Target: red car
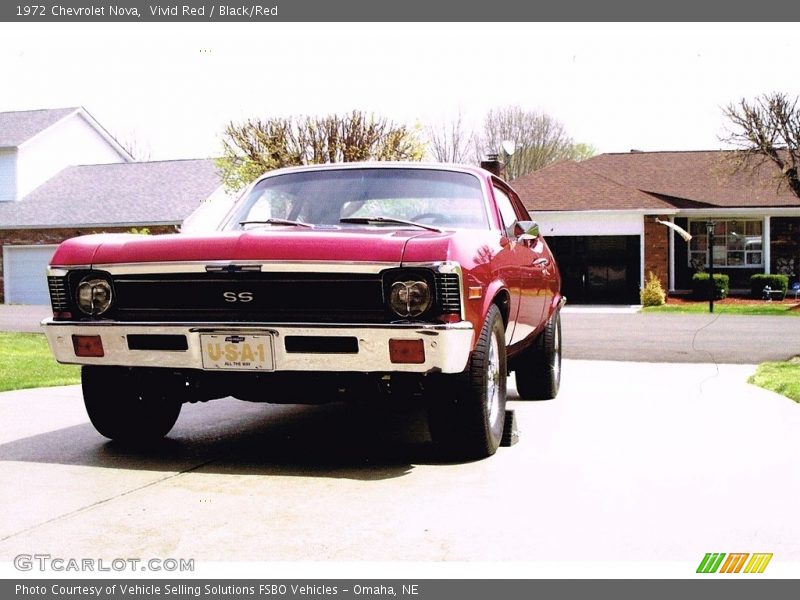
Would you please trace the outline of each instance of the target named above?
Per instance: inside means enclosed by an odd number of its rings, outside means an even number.
[[[173,426],[184,402],[232,396],[245,400],[279,403],[316,402],[343,397],[372,400],[387,395],[403,399],[422,398],[428,403],[430,429],[434,441],[465,458],[493,455],[503,437],[507,373],[513,369],[522,399],[555,398],[560,382],[561,344],[559,310],[563,304],[558,267],[538,228],[511,187],[487,171],[470,167],[405,163],[350,163],[274,170],[257,180],[238,198],[216,233],[167,235],[100,234],[70,239],[60,245],[47,272],[54,317],[43,322],[51,348],[58,362],[81,364],[84,401],[93,426],[107,438],[130,442],[163,437]]]

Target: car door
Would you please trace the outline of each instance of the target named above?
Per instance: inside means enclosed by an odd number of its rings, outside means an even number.
[[[547,308],[548,295],[551,291],[547,283],[553,266],[551,257],[541,236],[520,236],[521,231],[515,233],[514,226],[519,222],[530,221],[530,217],[514,191],[495,181],[495,196],[509,245],[509,251],[516,269],[516,292],[518,296],[518,306],[514,321],[515,325],[508,345],[518,343],[531,335],[541,322]]]

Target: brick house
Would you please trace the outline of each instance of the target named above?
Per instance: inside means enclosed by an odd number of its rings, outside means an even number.
[[[714,270],[730,275],[732,290],[749,290],[749,277],[755,273],[785,273],[796,282],[800,265],[800,200],[785,186],[778,186],[777,168],[767,163],[752,173],[733,173],[730,165],[731,153],[724,151],[636,152],[602,154],[582,162],[562,161],[517,179],[512,184],[539,223],[555,253],[564,278],[563,291],[572,302],[638,303],[638,292],[651,270],[672,294],[690,290],[692,273],[707,268],[706,222],[715,221]],[[657,223],[656,219],[673,222],[693,234],[688,244],[671,229]]]
[[[0,270],[0,301],[11,303],[48,304],[49,300],[44,272],[57,244],[70,237],[97,232],[124,232],[134,228],[147,228],[153,233],[173,232],[209,198],[222,192],[213,160],[192,160],[137,162],[82,108],[62,109],[0,113],[0,247],[2,251]]]

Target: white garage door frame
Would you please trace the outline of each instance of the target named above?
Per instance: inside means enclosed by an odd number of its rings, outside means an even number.
[[[40,293],[38,298],[36,304],[49,304],[49,294],[46,293],[47,287],[45,276],[45,269],[50,258],[58,246],[57,244],[52,245],[48,244],[41,244],[37,245],[3,245],[3,267],[4,295],[5,303],[31,303],[29,302],[20,302],[20,294],[12,287],[19,276],[24,276],[20,273],[16,273],[15,269],[20,265],[14,263],[19,260],[20,251],[31,250],[41,250],[43,253],[49,250],[49,255],[46,262],[42,264],[41,273],[38,274],[41,282]],[[36,277],[37,273],[31,273],[26,269],[31,277]],[[29,295],[21,299],[24,300],[29,299]],[[40,294],[42,289],[45,293],[45,295]]]
[[[645,251],[644,216],[649,211],[637,210],[598,210],[594,211],[534,211],[534,216],[539,222],[541,230],[545,237],[554,236],[639,236],[640,254],[639,280],[642,287],[645,282]]]

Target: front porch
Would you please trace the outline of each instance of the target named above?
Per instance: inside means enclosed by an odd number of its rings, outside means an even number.
[[[750,296],[750,277],[755,274],[783,274],[788,277],[790,286],[797,281],[800,264],[800,216],[760,214],[734,212],[674,217],[674,223],[693,234],[691,241],[686,243],[674,234],[670,234],[670,272],[669,293],[678,296],[692,289],[692,277],[695,273],[708,271],[708,238],[706,224],[710,220],[716,223],[714,233],[714,271],[729,275],[731,295]]]

